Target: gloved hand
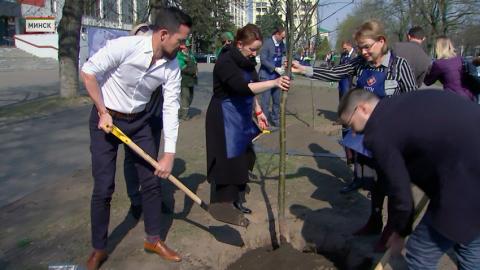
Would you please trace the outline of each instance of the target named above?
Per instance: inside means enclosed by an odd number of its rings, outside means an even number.
[[[275,72],[279,74],[281,76],[285,73],[285,69],[282,67],[276,67],[275,70]]]

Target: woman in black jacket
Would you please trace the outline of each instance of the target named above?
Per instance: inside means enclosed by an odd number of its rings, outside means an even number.
[[[287,91],[290,85],[289,78],[285,76],[274,80],[258,82],[258,76],[255,68],[256,64],[255,57],[262,45],[262,38],[259,28],[252,24],[248,24],[242,28],[238,30],[233,44],[223,49],[215,65],[213,73],[213,95],[208,108],[206,118],[207,172],[207,177],[211,185],[211,200],[210,211],[213,217],[221,221],[237,225],[246,226],[250,223],[243,213],[252,213],[249,209],[242,206],[239,194],[244,191],[248,180],[248,173],[251,162],[250,157],[252,153],[251,141],[260,132],[251,117],[254,111],[260,128],[268,126],[267,119],[263,113],[255,95],[275,87]]]

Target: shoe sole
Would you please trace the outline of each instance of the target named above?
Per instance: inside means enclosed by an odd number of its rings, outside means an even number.
[[[175,262],[180,262],[182,259],[181,258],[178,260],[171,259],[166,257],[165,256],[158,253],[154,251],[144,248],[144,251],[147,253],[151,254],[155,254],[159,256],[165,260]]]

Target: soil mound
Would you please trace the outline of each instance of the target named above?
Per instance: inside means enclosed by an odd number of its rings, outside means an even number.
[[[228,267],[227,270],[265,270],[269,269],[282,270],[335,270],[337,269],[331,261],[320,255],[313,253],[304,253],[294,249],[290,244],[286,244],[275,250],[271,248],[265,247],[255,249],[247,252],[235,262]]]

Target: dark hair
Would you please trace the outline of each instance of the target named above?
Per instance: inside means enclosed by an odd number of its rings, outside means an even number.
[[[352,46],[353,43],[349,40],[343,40],[341,44],[343,47],[344,44]]]
[[[237,30],[236,36],[234,42],[234,44],[236,44],[241,41],[241,42],[245,44],[249,44],[257,40],[263,41],[263,38],[260,30],[258,26],[249,23],[243,27]]]
[[[377,100],[379,99],[376,95],[369,91],[363,89],[357,88],[358,89],[351,90],[346,93],[342,98],[339,103],[337,113],[339,118],[340,117],[346,113],[352,113],[356,106],[361,102],[367,102],[373,100]]]
[[[279,25],[277,26],[275,26],[273,31],[272,34],[273,35],[279,33],[281,33],[285,31],[285,28],[283,26]]]
[[[185,13],[181,10],[175,7],[170,7],[166,8],[162,8],[157,11],[155,15],[155,19],[151,27],[152,31],[157,31],[162,29],[166,29],[170,32],[177,32],[180,26],[180,25],[184,25],[190,28],[192,27],[192,20],[190,16]]]
[[[408,35],[416,39],[420,39],[421,40],[425,38],[425,32],[422,27],[418,26],[414,26],[416,27],[412,27],[408,32]]]

